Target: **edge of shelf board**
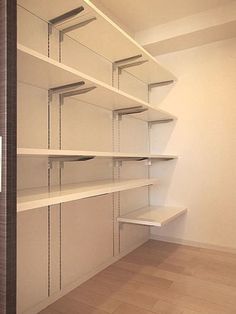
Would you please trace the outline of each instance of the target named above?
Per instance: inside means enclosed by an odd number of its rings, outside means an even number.
[[[138,158],[159,159],[175,159],[179,158],[175,155],[155,154],[136,153],[114,152],[91,151],[68,150],[51,149],[31,148],[17,148],[17,155],[20,156],[25,156],[54,157],[64,157],[89,156],[100,157],[107,158],[105,157],[112,158]]]
[[[156,179],[131,179],[127,180],[116,180],[118,181],[108,180],[94,181],[75,184],[71,184],[59,186],[45,187],[29,189],[22,190],[18,190],[17,195],[17,212],[20,212],[28,210],[52,205],[87,198],[132,189],[157,184],[158,180]]]
[[[149,206],[151,207],[146,207],[142,208],[121,216],[117,218],[117,222],[124,223],[135,224],[152,226],[161,227],[182,215],[186,213],[188,208],[184,207],[180,208],[180,207],[158,206]]]
[[[103,88],[115,94],[130,100],[135,103],[132,107],[138,106],[142,106],[148,109],[146,118],[142,118],[142,114],[135,114],[134,116],[137,118],[140,116],[141,120],[150,121],[154,120],[161,121],[164,119],[168,119],[177,120],[177,117],[161,109],[156,109],[153,105],[146,102],[140,99],[125,92],[96,79],[71,67],[57,61],[42,54],[23,45],[18,43],[17,45],[17,49],[19,53],[25,54],[29,56],[37,59],[48,64],[64,71],[71,74],[76,77],[77,76],[88,82],[93,84],[98,87]],[[159,113],[161,115],[166,116],[166,118],[161,118],[157,119],[153,118],[149,118],[149,115],[154,114],[154,115]],[[111,111],[115,109],[110,109],[105,107],[98,104],[92,104],[98,107],[106,109]],[[51,87],[55,87],[52,83]],[[72,83],[70,80],[68,83]],[[22,82],[26,83],[25,81]],[[144,115],[145,117],[145,112]]]

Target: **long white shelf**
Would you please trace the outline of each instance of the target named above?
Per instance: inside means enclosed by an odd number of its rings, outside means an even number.
[[[146,121],[150,121],[176,119],[176,117],[163,110],[154,108],[150,104],[113,87],[103,82],[97,80],[77,70],[67,66],[43,55],[33,50],[19,44],[18,45],[18,52],[17,56],[18,60],[18,81],[36,86],[48,90],[55,87],[74,83],[80,81],[85,81],[84,87],[91,87],[95,86],[96,88],[89,92],[72,97],[83,102],[91,104],[111,111],[120,109],[131,108],[141,106],[147,110],[145,112],[131,115],[134,117]]]
[[[60,30],[92,18],[94,20],[85,26],[76,29],[67,33],[67,35],[76,40],[107,59],[112,62],[113,62],[142,54],[142,57],[137,59],[136,61],[148,60],[144,64],[126,69],[126,70],[140,79],[147,83],[154,83],[169,80],[173,80],[177,79],[174,75],[160,65],[155,58],[151,55],[130,36],[88,0],[72,0],[68,1],[62,0],[42,0],[38,1],[20,0],[17,2],[28,10],[46,21],[48,21],[83,5],[84,10],[75,17],[56,26]]]
[[[77,184],[73,184],[58,186],[54,186],[49,189],[48,187],[37,188],[21,190],[18,191],[17,202],[17,211],[19,212],[37,208],[81,199],[116,192],[147,186],[152,185],[157,183],[157,179],[136,179],[134,180],[121,180],[117,181],[109,180],[98,181],[88,182]]]
[[[166,160],[175,159],[178,157],[175,155],[153,154],[141,153],[134,153],[116,152],[112,152],[90,151],[68,150],[43,149],[27,148],[18,148],[17,151],[17,155],[20,156],[27,156],[32,157],[36,156],[41,157],[74,157],[83,156],[92,157],[115,158],[140,159],[157,159]]]
[[[152,207],[147,207],[140,209],[119,217],[117,219],[119,222],[133,224],[146,225],[151,226],[155,226],[160,227],[166,224],[187,212],[187,208],[166,207],[164,206],[150,206]]]

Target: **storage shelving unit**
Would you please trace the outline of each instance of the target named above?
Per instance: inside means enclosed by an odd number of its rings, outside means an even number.
[[[34,95],[40,95],[40,103],[44,104],[45,132],[47,139],[40,147],[29,145],[20,145],[17,150],[18,161],[24,166],[19,182],[24,185],[18,189],[17,210],[19,215],[37,215],[41,208],[47,219],[47,251],[47,278],[44,282],[44,286],[48,283],[48,290],[43,301],[38,299],[36,303],[46,304],[52,302],[50,298],[55,292],[51,281],[55,280],[58,286],[58,296],[62,294],[66,271],[62,262],[63,256],[63,239],[64,217],[75,208],[80,207],[78,200],[90,202],[93,197],[95,208],[102,198],[108,198],[104,203],[104,210],[111,208],[112,216],[104,222],[110,221],[112,233],[112,255],[113,261],[121,256],[121,239],[120,230],[123,224],[145,226],[153,226],[160,227],[185,213],[187,208],[151,206],[151,186],[159,184],[158,178],[151,178],[151,167],[153,162],[162,161],[177,160],[177,155],[163,154],[151,154],[150,141],[151,125],[172,122],[178,119],[173,115],[149,103],[151,89],[174,83],[176,77],[161,66],[158,62],[119,27],[108,18],[88,0],[75,0],[69,1],[57,0],[36,2],[25,0],[19,0],[19,8],[26,8],[26,16],[31,12],[47,25],[40,28],[46,31],[48,50],[47,55],[30,48],[23,42],[18,43],[18,83],[23,85],[22,92],[23,106],[27,96],[27,85],[36,89],[28,102],[35,101]],[[63,140],[63,132],[70,128],[70,123],[63,125],[66,109],[76,108],[78,104],[84,110],[91,106],[98,112],[105,111],[109,119],[110,150],[86,149],[78,145],[70,150]],[[101,55],[110,62],[111,76],[111,84],[106,83],[63,62],[63,43],[66,37],[83,45],[96,54]],[[145,130],[146,149],[140,150],[130,142],[130,147],[135,147],[135,151],[122,149],[122,122],[129,123],[133,119],[140,129]],[[144,85],[147,102],[120,89],[120,79],[125,72]],[[144,208],[136,205],[122,212],[122,193],[132,193],[137,188],[137,193],[128,197],[135,202],[145,194],[145,199],[140,203],[146,203]],[[96,179],[83,179],[83,165],[92,173]],[[34,168],[35,178],[24,178],[28,166]],[[142,171],[129,175],[132,171],[126,169],[130,167],[142,167]],[[103,170],[99,172],[99,165],[92,162],[101,162],[109,160]],[[52,269],[53,257],[57,264],[57,278]],[[57,57],[52,58],[51,52],[56,46]],[[94,142],[99,133],[99,126],[92,138]],[[73,179],[71,184],[69,178],[73,173],[79,182]],[[37,171],[45,171],[38,179]],[[60,250],[55,259],[55,247]],[[132,229],[131,234],[135,237],[137,232]],[[133,141],[138,143],[140,134]],[[78,133],[78,137],[87,135]],[[51,141],[56,132],[56,139]],[[34,183],[29,188],[29,181]],[[70,140],[69,131],[66,138]],[[77,281],[77,277],[69,280]],[[85,274],[92,270],[86,269]],[[28,120],[26,112],[24,119]],[[98,178],[104,173],[104,178]],[[101,259],[98,264],[105,262]],[[37,182],[44,182],[43,186]],[[96,219],[92,215],[89,219]],[[91,209],[89,204],[87,210]]]
[[[35,86],[49,90],[79,82],[83,83],[81,89],[94,87],[94,89],[83,94],[73,95],[73,97],[90,104],[92,104],[111,111],[119,110],[118,113],[122,114],[121,109],[133,108],[137,110],[141,109],[145,111],[137,114],[132,114],[137,118],[145,121],[174,120],[177,118],[176,117],[160,109],[155,109],[148,103],[119,90],[65,65],[21,45],[18,45],[18,80],[21,82],[35,85]]]
[[[118,67],[126,65],[125,70],[149,84],[166,81],[175,80],[175,76],[159,64],[156,59],[152,56],[141,46],[109,18],[88,0],[83,0],[66,2],[62,0],[53,0],[49,2],[46,0],[42,0],[39,5],[35,5],[35,3],[30,1],[20,1],[23,5],[27,2],[27,9],[61,31],[62,33],[67,35],[104,57]],[[132,63],[137,61],[142,63],[136,66]],[[132,62],[128,68],[126,64]]]

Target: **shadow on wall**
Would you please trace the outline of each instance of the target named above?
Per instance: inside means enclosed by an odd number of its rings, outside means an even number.
[[[150,145],[151,149],[151,153],[154,154],[164,153],[168,143],[171,137],[176,125],[177,121],[175,119],[174,121],[166,123],[164,123],[156,124],[152,126],[151,137],[150,141],[151,141]],[[176,152],[171,152],[171,154],[174,154]],[[152,149],[154,146],[155,150]]]
[[[169,95],[174,88],[177,82],[174,82],[174,83],[164,86],[153,88],[151,90],[149,95],[150,103],[154,105],[159,104]]]
[[[174,159],[175,160],[165,161],[158,161],[153,163],[152,168],[152,176],[156,178],[158,178],[159,183],[158,184],[151,187],[151,204],[154,205],[159,205],[163,206],[167,205],[174,206],[183,205],[181,204],[166,204],[166,200],[168,199],[168,195],[174,173],[178,160]]]

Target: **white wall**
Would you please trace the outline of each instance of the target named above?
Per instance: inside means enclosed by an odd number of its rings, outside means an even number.
[[[161,56],[157,58],[178,77],[178,81],[161,104],[162,108],[168,110],[179,117],[175,125],[161,125],[153,127],[152,138],[152,152],[178,153],[179,160],[171,164],[159,163],[153,166],[152,175],[160,178],[160,186],[153,190],[152,199],[154,204],[187,205],[189,212],[185,218],[181,218],[161,229],[152,229],[152,236],[158,236],[210,245],[214,245],[236,249],[236,128],[236,38]],[[157,88],[152,94],[152,103],[163,96]]]

